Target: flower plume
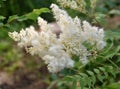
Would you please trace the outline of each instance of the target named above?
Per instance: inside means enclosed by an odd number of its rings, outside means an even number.
[[[61,32],[58,38],[55,33],[53,31],[52,25],[40,17],[38,17],[38,24],[40,27],[41,31],[39,32],[37,32],[33,26],[28,27],[30,28],[22,29],[19,33],[17,32],[9,32],[9,36],[14,40],[17,41],[19,46],[21,47],[25,47],[26,51],[33,55],[37,55],[41,57],[45,62],[46,65],[47,63],[48,70],[53,73],[59,72],[60,71],[65,68],[70,68],[74,66],[75,59],[74,61],[73,56],[78,56],[80,61],[84,64],[87,64],[89,60],[88,56],[90,55],[90,51],[92,51],[83,43],[87,43],[86,42],[99,51],[100,50],[104,48],[106,43],[104,41],[104,30],[94,26],[90,25],[90,23],[86,21],[81,22],[81,21],[78,17],[72,18],[68,15],[66,11],[60,9],[57,5],[53,4],[51,5],[52,11],[53,13],[57,23],[60,28]]]

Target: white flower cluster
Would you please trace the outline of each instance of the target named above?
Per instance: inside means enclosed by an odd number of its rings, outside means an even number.
[[[75,10],[85,13],[86,13],[85,7],[86,9],[86,4],[85,0],[58,0],[56,1],[60,3],[59,4],[63,7],[68,7]]]
[[[74,10],[76,10],[83,13],[88,13],[87,9],[86,8],[86,2],[88,1],[82,0],[57,0],[58,3],[59,1],[60,6],[64,8],[68,7]],[[97,0],[90,0],[90,9],[93,10],[94,10],[96,6]]]
[[[57,23],[59,26],[61,30],[61,32],[59,36],[59,39],[53,32],[53,27],[40,17],[38,17],[38,23],[41,29],[41,31],[39,32],[35,31],[34,27],[32,26],[29,28],[24,29],[26,30],[21,30],[20,33],[16,32],[9,32],[9,36],[16,41],[17,41],[19,46],[21,47],[25,47],[27,51],[28,52],[33,55],[38,55],[46,62],[44,63],[48,65],[48,70],[53,73],[59,72],[61,70],[65,68],[70,68],[74,66],[74,60],[71,58],[74,56],[78,56],[83,64],[86,64],[88,61],[87,55],[88,57],[90,53],[86,46],[85,47],[84,42],[87,42],[94,47],[99,50],[103,49],[105,45],[105,43],[103,39],[104,37],[104,33],[103,29],[99,29],[98,27],[92,26],[86,21],[83,21],[82,24],[78,17],[74,18],[74,19],[69,16],[66,11],[60,9],[57,5],[53,4],[52,3],[51,7]]]

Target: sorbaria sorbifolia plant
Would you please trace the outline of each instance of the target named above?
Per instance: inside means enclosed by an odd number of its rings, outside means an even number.
[[[94,51],[98,52],[99,51],[105,47],[106,43],[104,40],[104,30],[101,28],[93,26],[88,22],[86,21],[80,21],[80,19],[78,17],[72,18],[68,15],[66,11],[60,9],[57,5],[53,4],[51,5],[52,11],[53,13],[57,23],[59,25],[61,32],[58,38],[54,32],[53,34],[53,31],[54,29],[51,24],[48,24],[47,21],[46,21],[40,17],[38,17],[38,24],[40,27],[41,31],[37,32],[33,26],[28,27],[30,28],[22,29],[19,33],[17,32],[9,32],[9,36],[14,40],[18,42],[18,46],[23,47],[25,47],[26,51],[32,55],[37,55],[43,59],[47,65],[49,72],[54,73],[56,73],[60,71],[65,68],[70,68],[74,67],[75,62],[74,58],[75,56],[79,58],[79,62],[81,62],[81,65],[85,65],[91,60],[89,60],[92,56],[92,52]]]

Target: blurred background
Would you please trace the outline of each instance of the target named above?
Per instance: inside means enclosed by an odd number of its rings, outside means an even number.
[[[47,69],[42,60],[36,56],[32,56],[26,53],[24,49],[20,49],[14,41],[8,37],[8,32],[13,31],[19,31],[23,28],[30,27],[28,26],[33,25],[37,28],[38,28],[37,24],[37,20],[32,12],[34,12],[33,10],[37,9],[37,10],[42,12],[37,15],[42,17],[49,22],[54,22],[54,19],[51,11],[42,11],[39,9],[44,8],[49,8],[51,4],[51,3],[55,3],[59,5],[56,1],[57,0],[0,0],[0,89],[47,89],[47,88],[52,80],[56,79],[56,75],[48,73]],[[93,25],[96,25],[102,27],[106,30],[114,30],[119,31],[120,29],[120,0],[98,0],[97,5],[95,9],[95,15],[96,17],[88,17],[88,15],[71,9],[69,8],[65,8],[69,14],[69,15],[73,17],[77,16],[82,20],[86,20],[90,21]],[[89,0],[85,0],[88,4],[86,8],[89,8]],[[96,18],[97,21],[94,21],[94,18]],[[25,16],[30,16],[28,20],[28,17]]]

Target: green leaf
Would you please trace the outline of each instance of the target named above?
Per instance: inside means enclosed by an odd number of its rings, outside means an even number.
[[[119,10],[114,9],[110,11],[109,14],[113,14],[118,15],[120,16],[120,10]]]
[[[72,83],[72,85],[71,89],[76,89],[76,87],[77,81],[75,79]]]
[[[108,72],[112,74],[115,79],[116,75],[114,68],[113,67],[113,66],[108,66],[106,69]]]
[[[23,16],[20,16],[17,20],[21,22],[28,19],[27,18],[24,14]]]
[[[100,54],[104,54],[103,55],[109,52],[113,46],[114,45],[113,40],[109,40],[109,43],[107,40],[107,45],[106,46],[102,51]]]
[[[20,17],[17,15],[12,15],[14,16],[10,16],[7,22],[9,23],[13,21],[18,19]]]
[[[0,27],[4,25],[4,24],[0,22]]]
[[[95,15],[95,19],[100,23],[103,25],[106,23],[106,18],[105,20],[106,15],[105,14],[97,13]]]
[[[31,19],[35,21],[39,15],[35,13],[30,13],[26,15],[26,17],[27,19]]]
[[[108,30],[106,31],[105,32],[105,39],[107,39],[107,40],[109,39],[116,40],[114,39],[119,40],[120,38],[120,30]]]
[[[92,85],[92,81],[90,77],[89,76],[87,83],[87,84],[89,87],[89,89]]]
[[[2,21],[7,17],[2,16],[0,16],[0,21]]]
[[[84,73],[80,73],[81,76],[84,77],[88,77],[88,75]]]
[[[107,59],[107,58],[111,58],[119,52],[120,48],[120,46],[112,48],[109,52],[104,55],[104,58]]]
[[[42,8],[40,9],[35,9],[31,12],[27,14],[21,16],[15,15],[9,17],[8,22],[8,23],[14,21],[12,20],[23,21],[28,19],[32,19],[30,20],[36,21],[38,16],[43,13],[49,13],[51,11],[47,8]]]
[[[25,15],[27,18],[28,19],[34,20],[34,22],[41,13],[47,13],[51,11],[47,8],[42,8],[40,9],[34,9],[32,12]]]
[[[94,76],[94,72],[90,71],[87,71],[88,74],[92,76],[93,74]]]
[[[90,78],[89,82],[90,80],[89,86],[90,84],[94,85],[96,81],[96,79],[94,73],[95,72],[89,71],[86,72],[90,75],[89,79]]]
[[[97,75],[98,74],[101,72],[97,69],[94,69],[94,71]]]
[[[115,5],[114,0],[106,0],[105,2],[107,6],[111,7],[109,8],[114,8]]]
[[[114,83],[107,86],[106,89],[120,89],[120,82],[116,83]]]
[[[108,74],[105,69],[104,67],[99,67],[99,68],[104,74],[106,79],[107,77],[108,79]]]
[[[117,61],[118,64],[120,61],[120,56],[118,56]]]
[[[84,87],[84,82],[82,78],[80,78],[80,85],[81,89],[85,88]]]
[[[64,79],[64,81],[72,81],[73,79],[73,77],[71,76],[66,76]]]
[[[51,11],[47,8],[43,8],[39,9],[34,9],[33,12],[37,14],[46,13],[50,12]]]
[[[106,78],[100,74],[97,74],[97,77],[99,81],[103,83],[103,79]]]

